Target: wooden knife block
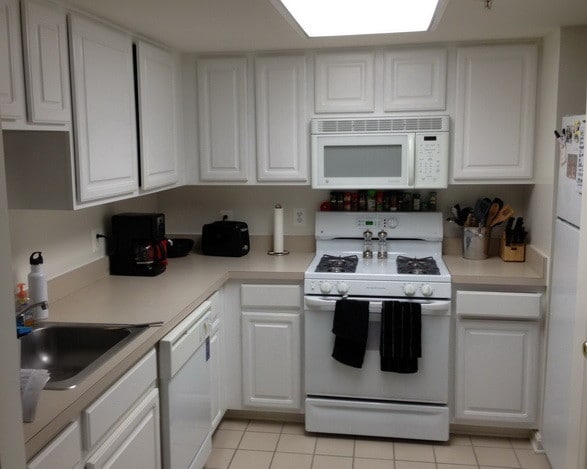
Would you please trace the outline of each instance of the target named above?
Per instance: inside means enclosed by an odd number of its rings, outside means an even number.
[[[514,244],[506,245],[505,233],[503,233],[501,239],[500,243],[499,254],[503,261],[508,262],[525,262],[526,243],[518,244]]]

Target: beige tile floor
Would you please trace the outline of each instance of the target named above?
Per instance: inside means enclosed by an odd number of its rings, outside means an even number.
[[[512,468],[535,469],[551,469],[544,455],[534,453],[528,440],[452,435],[449,443],[437,443],[377,438],[352,437],[307,433],[302,424],[261,421],[224,419],[213,436],[213,449],[204,469],[508,469]]]

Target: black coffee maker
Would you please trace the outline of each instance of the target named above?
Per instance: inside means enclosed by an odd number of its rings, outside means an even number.
[[[115,275],[146,276],[155,276],[165,271],[167,263],[164,213],[123,213],[112,216],[112,239],[110,259],[110,274]]]

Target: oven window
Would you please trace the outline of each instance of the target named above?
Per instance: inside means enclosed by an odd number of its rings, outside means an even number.
[[[333,178],[340,177],[377,177],[398,178],[402,176],[402,144],[397,144],[393,145],[348,145],[324,146],[324,176]]]

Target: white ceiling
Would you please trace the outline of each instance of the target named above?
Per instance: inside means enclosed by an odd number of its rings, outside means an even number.
[[[543,37],[558,26],[587,25],[587,0],[493,0],[492,10],[485,10],[483,0],[449,0],[443,16],[435,31],[427,33],[408,33],[393,35],[379,35],[338,38],[316,38],[312,39],[301,37],[277,11],[268,0],[69,0],[71,4],[184,52],[204,52],[299,49],[329,47],[344,47],[391,44],[409,44],[427,42],[442,42]]]

